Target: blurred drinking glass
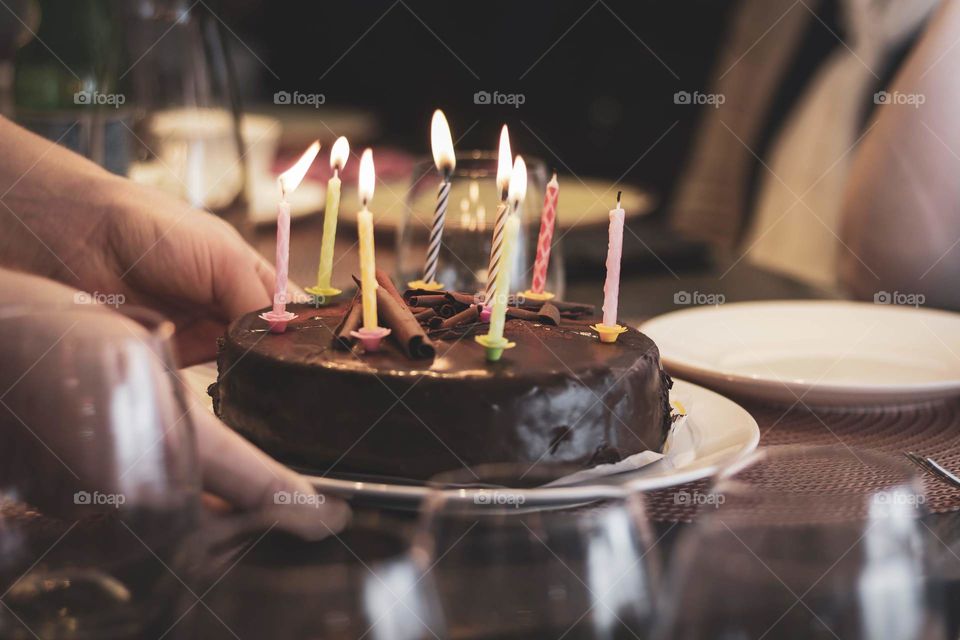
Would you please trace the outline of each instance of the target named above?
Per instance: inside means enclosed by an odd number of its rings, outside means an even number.
[[[762,450],[718,480],[713,490],[715,508],[701,511],[695,524],[678,540],[655,638],[714,639],[769,638],[899,640],[945,638],[943,600],[928,581],[929,551],[923,525],[924,495],[915,468],[899,460],[839,446],[773,448]]]
[[[132,99],[138,110],[136,127],[137,153],[129,174],[132,179],[179,195],[195,207],[217,211],[228,208],[244,195],[251,167],[243,161],[245,146],[257,146],[256,160],[265,155],[258,150],[266,143],[269,161],[259,162],[256,169],[268,168],[279,139],[280,127],[273,119],[245,118],[241,116],[237,89],[231,61],[221,33],[222,25],[206,4],[176,0],[134,0],[127,8],[125,33],[129,59],[121,75],[130,88]]]
[[[215,584],[205,598],[212,616],[201,610],[196,636],[209,640],[232,640],[239,636],[246,638],[323,638],[327,640],[355,640],[359,638],[374,640],[430,640],[447,637],[432,578],[411,553],[406,540],[398,533],[400,525],[376,514],[367,518],[355,513],[354,521],[345,531],[318,542],[305,542],[280,533],[271,533],[246,549],[241,559],[228,564],[229,569]]]
[[[133,111],[125,80],[123,30],[122,21],[112,0],[37,0],[29,5],[19,1],[9,12],[19,11],[16,21],[24,25],[39,22],[35,37],[16,53],[14,61],[14,98],[15,118],[19,124],[88,158],[114,173],[126,175],[131,162]]]
[[[190,564],[185,541],[195,530],[199,506],[199,478],[191,420],[174,372],[171,351],[172,324],[147,311],[121,308],[117,314],[93,304],[68,308],[7,308],[0,310],[0,442],[0,594],[0,636],[5,638],[92,639],[144,637],[146,627],[157,622],[184,591],[185,568]]]
[[[458,153],[451,189],[439,256],[437,279],[448,289],[479,293],[485,288],[493,233],[500,194],[496,184],[497,159],[495,154],[476,151]],[[437,190],[440,179],[433,160],[429,158],[418,161],[414,167],[405,207],[397,232],[397,276],[404,283],[421,278],[436,201]],[[511,292],[522,292],[530,287],[547,177],[543,160],[525,157],[528,171],[528,184],[523,206],[518,246],[511,269]],[[556,231],[548,271],[546,289],[561,298],[564,292],[563,256],[560,240],[561,232]],[[557,217],[557,229],[562,223],[562,217]]]
[[[657,566],[650,533],[639,498],[627,494],[568,508],[534,508],[526,505],[523,493],[506,487],[537,486],[555,477],[548,468],[506,464],[481,466],[435,477],[433,489],[423,507],[415,547],[433,569],[451,638],[622,638],[645,637],[653,609]],[[466,487],[486,487],[479,493],[464,492]]]

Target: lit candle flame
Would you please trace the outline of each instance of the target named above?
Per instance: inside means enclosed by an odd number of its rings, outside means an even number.
[[[498,166],[496,180],[497,187],[501,194],[507,193],[509,187],[512,168],[511,160],[512,156],[507,126],[503,125],[500,136],[498,158]]]
[[[331,149],[330,162],[331,169],[335,171],[342,170],[346,163],[349,157],[349,144],[346,138],[342,136],[336,140]]]
[[[372,150],[368,148],[363,151],[360,161],[358,184],[358,192],[361,204],[365,208],[372,199],[374,193],[375,179],[375,171]]]
[[[455,154],[450,130],[446,119],[442,111],[438,109],[433,114],[431,126],[431,143],[433,156],[437,170],[445,173],[449,173],[453,171],[455,167]]]
[[[527,170],[526,165],[522,157],[518,155],[513,166],[509,186],[509,199],[515,209],[525,198],[527,186]]]
[[[299,186],[306,174],[310,166],[320,151],[320,142],[315,140],[294,165],[280,175],[278,179],[282,196],[292,192]]]

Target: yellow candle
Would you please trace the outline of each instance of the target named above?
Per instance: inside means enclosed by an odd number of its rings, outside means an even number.
[[[510,274],[513,257],[519,231],[519,215],[510,215],[506,222],[504,231],[503,260],[503,267],[499,270],[495,283],[494,301],[490,317],[488,339],[499,342],[503,337],[506,311],[510,287]]]
[[[376,329],[378,325],[378,320],[376,296],[377,286],[375,270],[375,256],[373,218],[368,208],[368,204],[373,195],[375,180],[375,172],[372,153],[371,149],[366,149],[361,156],[359,171],[358,192],[361,201],[362,207],[357,219],[359,239],[359,248],[361,273],[363,329]]]
[[[323,231],[317,281],[317,288],[322,291],[331,289],[334,248],[335,242],[341,191],[341,180],[338,172],[344,167],[349,156],[349,143],[345,137],[341,137],[336,140],[331,151],[330,163],[333,171],[333,175],[328,182],[324,218]]]

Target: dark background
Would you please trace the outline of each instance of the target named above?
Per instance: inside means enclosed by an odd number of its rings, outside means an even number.
[[[245,87],[246,101],[268,102],[278,90],[324,93],[329,106],[368,108],[377,114],[383,126],[381,144],[395,144],[417,153],[429,153],[429,122],[433,108],[444,108],[460,148],[495,148],[499,127],[508,123],[515,150],[542,156],[563,173],[610,178],[652,187],[657,193],[667,195],[684,159],[699,109],[672,102],[675,91],[704,89],[733,1],[688,0],[683,3],[605,0],[557,2],[533,0],[476,3],[424,1],[319,2],[247,0],[211,5],[243,42],[228,37],[245,70],[258,72],[262,85]],[[526,102],[522,106],[474,104],[474,92],[523,93]],[[245,51],[247,46],[280,77],[275,77]]]

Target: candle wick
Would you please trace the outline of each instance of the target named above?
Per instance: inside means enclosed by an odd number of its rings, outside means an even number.
[[[622,191],[618,191],[617,198],[617,208],[620,209],[621,207],[621,201]]]
[[[443,178],[444,182],[451,182],[452,172],[449,166],[448,166],[444,168],[443,173]]]

